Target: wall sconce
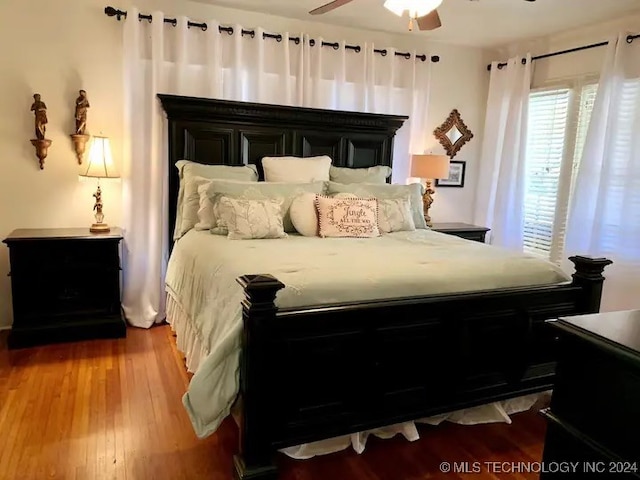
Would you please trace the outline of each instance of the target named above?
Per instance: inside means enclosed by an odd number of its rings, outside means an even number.
[[[30,141],[36,150],[36,155],[39,160],[40,169],[44,169],[44,161],[48,153],[48,149],[52,142],[51,140],[45,138],[46,130],[46,125],[48,122],[46,104],[41,99],[41,95],[37,93],[33,95],[34,101],[29,111],[33,111],[35,116],[35,139],[31,139]]]
[[[87,122],[87,111],[90,106],[85,90],[79,90],[79,95],[75,102],[75,133],[70,135],[71,137],[78,162],[81,166],[86,148],[86,144],[91,135],[85,134]]]

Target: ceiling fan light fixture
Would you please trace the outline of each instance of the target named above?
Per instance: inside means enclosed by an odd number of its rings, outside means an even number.
[[[421,17],[431,12],[440,6],[443,0],[386,0],[383,6],[398,16],[403,16],[404,11],[408,11],[410,17],[413,18]]]

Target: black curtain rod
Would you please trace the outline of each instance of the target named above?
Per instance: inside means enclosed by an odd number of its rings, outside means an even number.
[[[105,14],[110,17],[115,17],[119,22],[123,17],[127,18],[127,12],[115,8],[107,5],[104,10]],[[201,23],[189,21],[187,23],[189,28],[194,27],[199,28],[205,32],[208,28],[207,23]],[[280,34],[265,33],[263,35],[263,39],[268,38],[274,39],[280,43],[284,37]],[[230,26],[219,26],[218,28],[220,33],[225,32],[229,35],[234,35],[234,28]],[[332,47],[335,51],[340,48],[339,42],[328,42],[322,41],[321,45]],[[139,21],[146,20],[150,23],[152,22],[152,15],[139,13],[138,16]],[[362,48],[358,45],[345,45],[345,49],[354,51],[358,54]],[[248,35],[255,39],[255,30],[248,30],[242,29],[241,36]],[[412,56],[410,52],[395,52],[395,56],[401,56],[408,60]],[[177,24],[177,18],[165,18],[163,23],[168,23],[175,27]],[[374,49],[374,52],[378,53],[385,57],[388,53],[387,49]],[[302,39],[299,37],[289,37],[289,40],[299,45]],[[440,56],[434,55],[430,57],[431,62],[436,63],[440,62]],[[415,55],[416,59],[420,59],[423,62],[427,60],[427,54]],[[314,39],[310,39],[309,44],[313,47],[317,43]]]
[[[590,49],[608,45],[608,40],[603,42],[595,43],[583,46],[550,53],[536,56],[532,57],[532,61],[536,60],[543,59],[566,54]],[[628,35],[626,38],[627,43],[632,43],[635,39],[640,38],[640,34],[635,35]],[[498,63],[497,65],[499,69],[501,69],[508,64],[506,63]],[[526,58],[523,58],[521,62],[523,65],[526,64]],[[490,63],[487,67],[487,70],[490,71],[492,66]]]

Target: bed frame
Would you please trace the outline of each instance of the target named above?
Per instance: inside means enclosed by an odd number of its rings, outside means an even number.
[[[269,274],[247,274],[238,279],[245,292],[243,307],[244,338],[240,377],[243,406],[240,423],[240,454],[234,458],[236,479],[272,479],[278,477],[274,457],[277,449],[551,389],[555,378],[556,336],[544,323],[560,316],[598,312],[608,259],[574,256],[575,271],[572,282],[564,285],[527,287],[279,310],[274,303],[278,291],[286,286]],[[392,164],[393,139],[406,117],[331,111],[159,95],[168,118],[170,211],[169,233],[173,231],[178,184],[174,162],[184,158],[201,163],[234,165],[257,164],[261,175],[260,159],[267,155],[330,155],[336,165],[356,168]]]

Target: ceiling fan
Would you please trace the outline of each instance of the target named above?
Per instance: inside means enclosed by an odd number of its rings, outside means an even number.
[[[399,16],[403,15],[404,11],[408,11],[410,19],[409,24],[409,30],[413,30],[414,20],[417,25],[419,30],[433,30],[438,28],[442,25],[436,8],[441,4],[443,0],[386,0],[383,6]],[[309,12],[312,15],[318,15],[326,13],[352,2],[354,0],[334,0],[326,4]]]

